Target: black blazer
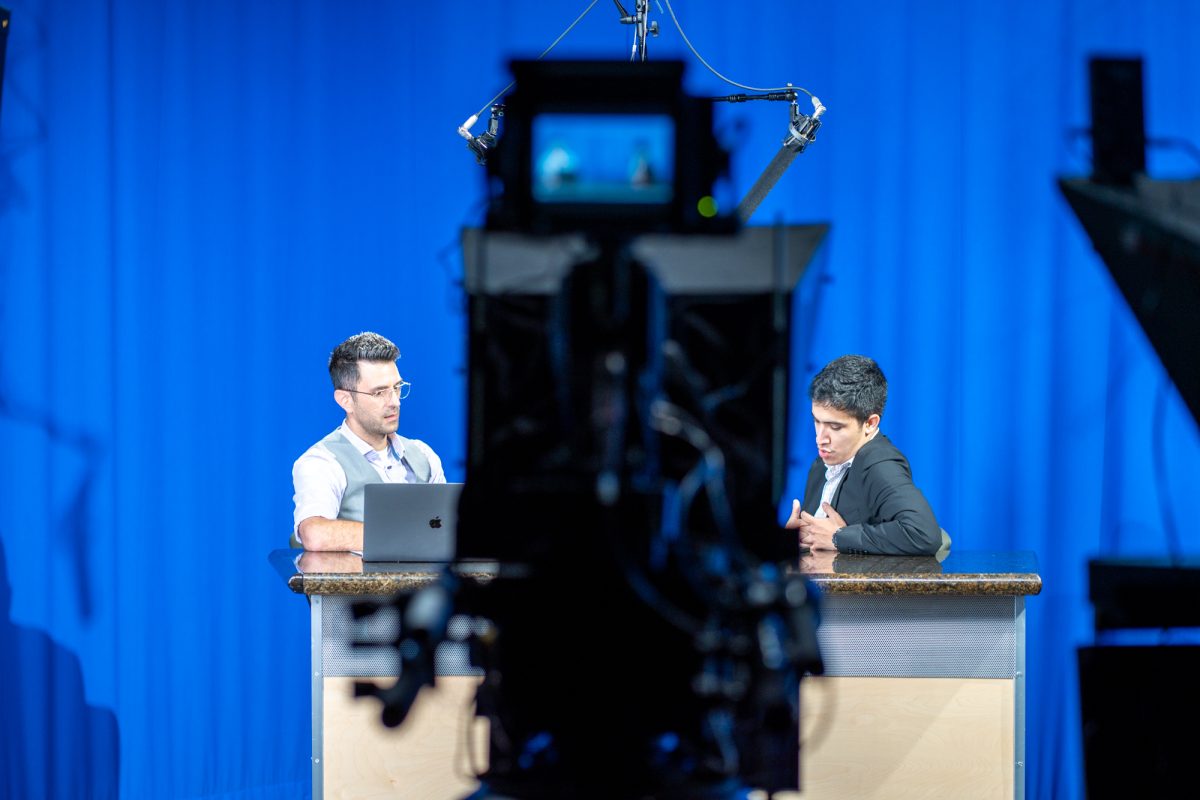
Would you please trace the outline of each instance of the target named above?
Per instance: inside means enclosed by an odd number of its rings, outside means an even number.
[[[834,535],[834,543],[840,552],[891,555],[933,555],[949,543],[924,496],[912,481],[909,464],[903,454],[881,433],[862,446],[834,495],[831,503],[848,524]],[[825,480],[825,465],[818,457],[810,468],[802,508],[812,514],[817,510]]]

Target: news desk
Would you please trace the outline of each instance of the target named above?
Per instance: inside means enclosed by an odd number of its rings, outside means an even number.
[[[801,766],[803,800],[831,798],[1024,798],[1025,778],[1025,597],[1042,591],[1033,553],[961,552],[944,559],[848,555],[804,556],[797,567],[821,589],[821,624],[818,634],[827,674],[802,681]],[[486,766],[487,724],[472,718],[472,696],[478,681],[462,644],[447,642],[437,649],[437,689],[424,691],[408,721],[396,730],[379,723],[379,702],[353,698],[353,682],[370,678],[385,686],[399,670],[398,655],[386,648],[355,648],[354,638],[384,636],[396,623],[386,614],[355,622],[351,604],[417,589],[433,580],[437,570],[413,565],[366,565],[354,554],[274,551],[269,558],[293,592],[307,596],[310,604],[311,636],[313,798],[461,798],[479,786],[473,775]],[[462,566],[463,578],[485,581],[495,574],[493,566]]]

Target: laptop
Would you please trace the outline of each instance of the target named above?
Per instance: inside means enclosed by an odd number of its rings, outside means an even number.
[[[411,484],[403,483],[371,483],[364,487],[364,529],[363,562],[412,562],[445,563],[454,560],[456,545],[457,506],[462,483]]]

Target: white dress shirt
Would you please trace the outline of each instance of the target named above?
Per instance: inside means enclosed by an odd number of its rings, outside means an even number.
[[[340,511],[342,498],[347,486],[345,471],[330,450],[323,443],[318,442],[301,455],[293,465],[294,497],[294,530],[297,530],[300,522],[310,517],[337,519]],[[361,452],[384,482],[401,483],[417,482],[415,474],[404,460],[404,442],[395,434],[389,435],[388,446],[382,451],[377,451],[359,437],[343,422],[337,430]],[[440,458],[426,443],[408,438],[408,445],[419,447],[429,463],[431,472],[430,483],[445,483],[446,479]]]
[[[826,467],[826,479],[822,491],[820,503],[813,516],[817,518],[827,518],[828,514],[824,510],[824,503],[832,504],[832,500],[837,490],[853,462],[853,458],[841,464]]]

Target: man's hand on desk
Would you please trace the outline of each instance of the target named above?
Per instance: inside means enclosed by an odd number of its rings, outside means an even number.
[[[828,517],[818,518],[800,509],[799,501],[794,499],[792,514],[786,524],[786,528],[799,530],[800,545],[814,551],[838,551],[833,542],[833,535],[847,524],[838,512],[828,503],[821,505]]]

